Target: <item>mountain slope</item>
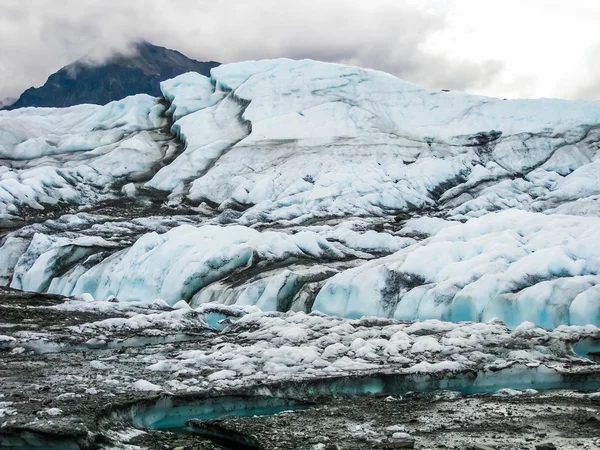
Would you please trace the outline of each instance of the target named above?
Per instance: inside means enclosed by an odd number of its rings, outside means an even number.
[[[159,82],[190,71],[208,75],[211,68],[220,65],[215,61],[201,62],[191,59],[176,51],[144,42],[137,44],[135,55],[116,55],[100,66],[90,65],[81,60],[64,67],[50,76],[45,84],[37,89],[33,87],[26,90],[15,103],[5,108],[10,110],[25,107],[65,107],[80,104],[97,104],[102,105],[131,95],[145,93],[154,96],[160,96]]]

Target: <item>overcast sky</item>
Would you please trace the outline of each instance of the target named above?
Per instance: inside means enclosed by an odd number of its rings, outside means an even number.
[[[192,58],[225,62],[278,57],[307,58],[352,64],[386,71],[405,79],[433,88],[445,88],[501,97],[553,97],[600,99],[600,0],[246,0],[0,0],[0,99],[17,96],[26,88],[43,84],[49,74],[91,51],[97,60],[140,39],[178,50]]]

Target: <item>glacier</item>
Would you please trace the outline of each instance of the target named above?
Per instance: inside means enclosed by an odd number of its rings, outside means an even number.
[[[104,106],[84,105],[67,108],[29,108],[0,112],[0,225],[4,231],[0,247],[0,284],[18,289],[71,296],[91,295],[97,301],[151,302],[158,298],[173,306],[183,299],[194,308],[209,304],[256,306],[264,311],[318,312],[354,319],[370,316],[408,320],[476,321],[503,320],[511,329],[526,321],[551,330],[562,325],[600,325],[600,102],[547,99],[506,100],[427,89],[381,72],[337,64],[279,59],[228,64],[212,69],[210,78],[191,72],[161,83],[162,99],[139,94]]]

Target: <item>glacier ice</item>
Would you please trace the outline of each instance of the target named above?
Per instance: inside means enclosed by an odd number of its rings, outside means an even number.
[[[211,166],[223,153],[245,137],[248,133],[247,126],[237,120],[242,111],[241,106],[228,98],[215,105],[203,109],[179,119],[174,126],[182,137],[186,147],[183,153],[176,158],[172,163],[162,168],[151,180],[146,183],[147,187],[170,191],[179,185],[197,178]]]
[[[223,208],[246,207],[241,223],[306,220],[312,217],[356,215],[384,215],[390,212],[441,205],[457,218],[475,217],[491,210],[513,207],[541,212],[577,200],[599,194],[594,183],[600,110],[597,102],[570,102],[559,100],[501,100],[449,92],[430,91],[383,73],[346,66],[305,61],[275,60],[224,65],[214,69],[210,79],[190,72],[161,84],[164,97],[171,104],[167,111],[175,121],[171,128],[185,143],[186,149],[145,183],[147,187],[170,192],[183,185],[186,198],[193,202],[208,201]],[[102,107],[87,105],[59,110],[28,109],[0,114],[6,133],[0,137],[7,158],[34,161],[54,154],[79,153],[115,144],[128,133],[165,127],[164,108],[148,96],[136,96]],[[38,208],[58,197],[74,203],[78,196],[59,197],[59,192],[47,191],[47,185],[71,187],[72,181],[57,174],[33,173],[35,179],[50,178],[32,191],[18,180],[28,175],[12,168],[3,178],[7,184],[6,208],[15,213],[15,206],[22,203]],[[52,149],[43,149],[37,142],[53,142]],[[67,126],[53,127],[60,115]],[[108,172],[108,176],[117,178],[124,174]],[[122,161],[131,161],[127,154],[121,156]]]
[[[0,113],[0,156],[4,159],[29,160],[44,156],[93,150],[102,146],[118,142],[125,134],[155,128],[160,125],[163,120],[159,117],[162,109],[157,103],[155,98],[142,94],[111,103],[104,106],[92,105],[80,105],[67,108],[24,108]]]
[[[600,324],[597,314],[588,313],[597,310],[596,287],[600,281],[600,247],[600,223],[599,219],[557,215],[546,215],[521,211],[507,210],[472,219],[465,223],[441,229],[431,237],[388,256],[343,272],[332,277],[318,294],[313,309],[350,318],[365,315],[381,315],[404,319],[434,319],[457,321],[473,320],[482,321],[498,318],[514,327],[527,320],[551,329],[561,324]]]
[[[224,65],[210,72],[215,92],[230,91],[225,101],[233,97],[247,103],[241,118],[251,124],[251,133],[231,148],[205,173],[205,163],[198,161],[197,168],[202,175],[190,185],[189,198],[196,201],[207,199],[223,207],[240,204],[250,206],[243,216],[244,222],[304,219],[308,217],[355,214],[376,215],[391,210],[402,210],[434,205],[439,185],[455,184],[493,177],[506,179],[543,166],[545,171],[559,170],[563,177],[592,159],[600,112],[598,102],[571,102],[544,99],[507,101],[454,93],[431,91],[382,73],[344,66],[303,61],[278,60]],[[185,89],[178,104],[177,88],[169,91],[175,107],[192,108]],[[226,140],[228,131],[220,134]]]
[[[17,216],[23,208],[43,209],[61,202],[80,205],[106,197],[105,188],[122,178],[134,180],[143,176],[162,160],[164,153],[150,132],[165,126],[167,121],[162,116],[164,108],[156,99],[146,95],[139,95],[103,106],[83,105],[60,109],[50,108],[28,108],[0,112],[0,157],[4,163],[0,167],[0,217]]]
[[[67,295],[92,294],[94,298],[104,300],[113,296],[125,301],[138,301],[160,297],[172,305],[183,298],[188,299],[200,289],[241,267],[253,264],[256,260],[275,261],[295,256],[336,259],[342,257],[342,253],[324,239],[313,233],[307,232],[291,235],[269,231],[263,233],[241,226],[221,227],[208,225],[199,228],[183,225],[160,235],[152,233],[144,235],[129,248],[113,254],[84,273],[79,272],[81,266],[74,266],[78,277],[72,277],[70,271],[60,276],[48,261],[61,261],[60,252],[67,245],[74,246],[78,252],[69,251],[69,258],[84,259],[87,255],[84,250],[93,246],[107,246],[115,245],[105,242],[88,242],[52,243],[43,235],[35,235],[27,251],[19,260],[16,266],[11,287],[34,291],[40,290],[42,282],[49,292]]]
[[[426,89],[380,72],[337,64],[282,59],[222,65],[212,70],[210,78],[191,72],[161,83],[162,100],[139,94],[104,106],[84,105],[61,109],[30,108],[0,113],[0,220],[10,231],[0,241],[0,283],[20,289],[70,295],[91,294],[96,300],[151,301],[158,297],[172,305],[184,299],[193,307],[209,304],[256,306],[265,311],[313,311],[353,318],[371,315],[407,320],[487,321],[496,318],[515,328],[525,320],[546,328],[600,323],[600,235],[600,156],[600,102],[550,100],[505,100]]]

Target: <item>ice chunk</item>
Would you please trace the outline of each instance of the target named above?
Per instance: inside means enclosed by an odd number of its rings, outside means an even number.
[[[159,386],[142,379],[140,379],[133,383],[133,387],[135,390],[142,391],[160,391],[163,389]]]

